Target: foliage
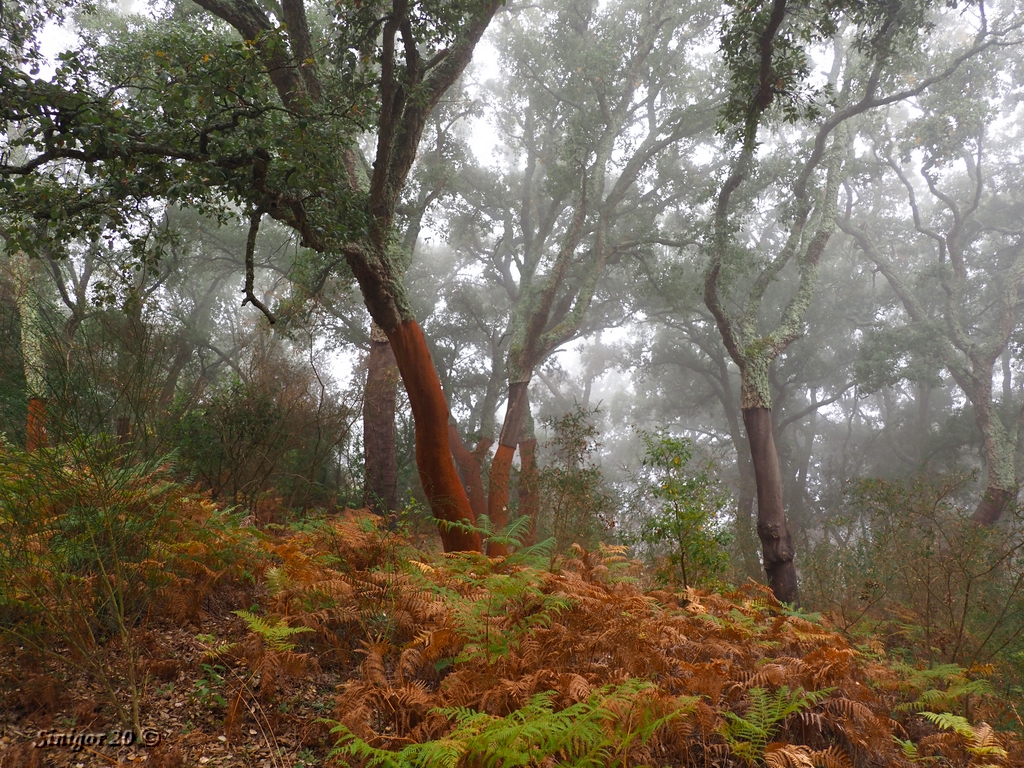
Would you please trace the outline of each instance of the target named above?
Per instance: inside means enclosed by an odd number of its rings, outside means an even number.
[[[626,538],[652,559],[660,555],[666,556],[669,566],[665,575],[670,582],[679,581],[684,588],[712,581],[725,570],[727,563],[726,548],[731,540],[720,517],[728,503],[728,495],[716,478],[714,464],[693,461],[694,444],[686,438],[674,438],[664,433],[652,434],[642,432],[641,437],[646,448],[638,481],[639,532]]]
[[[956,500],[965,487],[966,477],[949,476],[901,482],[865,480],[851,486],[848,496],[848,519],[832,524],[845,532],[847,543],[842,546],[823,541],[808,558],[805,573],[808,603],[830,610],[843,627],[854,630],[863,621],[891,637],[891,643],[924,660],[969,665],[1008,657],[1024,644],[1024,573],[1019,556],[1024,549],[1024,528],[1018,512],[1011,513],[1005,525],[995,530],[974,524]]]
[[[725,712],[726,722],[721,731],[731,751],[752,765],[763,759],[765,750],[779,726],[788,717],[818,704],[831,693],[830,689],[808,693],[801,689],[791,690],[785,685],[773,692],[756,686],[748,690],[749,706],[743,715],[732,712]]]
[[[172,480],[172,465],[166,460],[132,462],[112,440],[101,437],[27,455],[6,444],[0,455],[0,631],[2,635],[89,673],[105,688],[121,719],[138,727],[138,705],[144,681],[135,631],[144,618],[155,612],[181,616],[194,615],[214,583],[243,577],[242,556],[227,538],[209,546],[222,531],[207,507]],[[106,650],[115,639],[124,657],[120,666],[111,664]],[[123,677],[131,694],[127,710],[116,691]],[[244,565],[252,569],[259,564],[250,558]],[[58,650],[62,645],[70,650],[69,656]],[[194,568],[201,553],[202,569]]]
[[[285,624],[278,619],[266,620],[249,611],[240,610],[233,613],[244,620],[250,631],[257,635],[267,646],[271,650],[275,652],[293,651],[296,645],[287,640],[295,635],[314,631],[309,627],[292,627]]]
[[[579,405],[559,418],[546,419],[543,424],[554,433],[547,444],[552,460],[540,469],[538,480],[542,502],[541,529],[549,532],[555,541],[555,552],[565,552],[574,542],[589,547],[596,545],[615,525],[616,499],[605,486],[601,471],[592,458],[600,445],[596,440],[598,432],[592,421],[597,412],[596,408],[588,411]]]
[[[940,729],[953,731],[962,741],[964,749],[970,756],[970,768],[999,768],[1005,764],[1008,753],[1001,743],[996,733],[988,724],[984,723],[974,726],[966,718],[946,713],[922,712],[921,715]]]
[[[408,746],[397,753],[373,747],[339,724],[332,730],[340,736],[335,755],[347,754],[367,761],[366,765],[393,768],[404,766],[457,766],[470,764],[488,766],[531,766],[557,758],[560,764],[578,766],[623,766],[633,740],[643,744],[671,720],[685,715],[694,702],[682,700],[666,711],[663,703],[645,696],[651,685],[643,681],[631,680],[617,686],[609,686],[593,692],[588,698],[557,711],[553,706],[557,691],[542,692],[531,697],[524,706],[504,717],[499,717],[464,707],[440,708],[432,712],[456,721],[454,729],[442,739]]]
[[[308,506],[328,500],[334,484],[330,476],[335,460],[335,451],[348,441],[356,414],[346,401],[281,352],[264,344],[254,352],[244,381],[236,377],[212,387],[199,402],[190,405],[182,403],[170,420],[172,433],[183,466],[212,491],[214,498],[226,498],[245,505],[255,514],[272,485],[288,506]]]

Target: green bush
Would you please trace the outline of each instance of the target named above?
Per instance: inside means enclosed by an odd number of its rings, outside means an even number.
[[[675,438],[663,433],[651,434],[640,432],[646,450],[640,471],[634,478],[637,488],[634,498],[634,519],[639,521],[637,531],[624,534],[624,538],[639,554],[656,563],[665,563],[658,574],[666,582],[680,583],[684,588],[713,581],[724,572],[727,565],[727,548],[731,538],[725,527],[722,515],[729,502],[729,496],[715,476],[713,462],[694,459],[694,444],[686,438]]]
[[[590,420],[598,410],[587,411],[578,406],[574,410],[557,419],[544,419],[545,426],[554,432],[546,446],[552,455],[549,463],[539,471],[538,482],[542,501],[540,526],[545,536],[549,535],[555,539],[554,553],[563,553],[575,542],[590,550],[606,538],[614,527],[618,503],[616,497],[606,486],[600,469],[592,458],[599,445],[596,441],[599,432]]]

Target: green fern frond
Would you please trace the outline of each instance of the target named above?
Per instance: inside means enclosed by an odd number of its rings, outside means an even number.
[[[691,710],[697,700],[681,698],[674,701],[665,713],[663,701],[657,706],[642,694],[653,686],[645,681],[631,680],[621,685],[597,690],[586,700],[557,711],[554,702],[558,692],[550,691],[533,695],[524,706],[505,717],[499,717],[464,707],[450,707],[431,710],[454,721],[456,726],[446,738],[419,744],[411,744],[396,752],[373,747],[339,723],[331,731],[339,736],[332,757],[346,756],[358,758],[369,768],[391,768],[399,766],[454,767],[461,761],[490,768],[524,768],[545,763],[550,758],[557,758],[560,764],[583,768],[603,768],[623,765],[630,746],[635,742],[647,743],[661,726]],[[632,715],[624,721],[620,712],[630,710]]]
[[[724,712],[727,721],[720,731],[733,754],[752,764],[762,759],[765,749],[781,722],[791,715],[821,703],[834,689],[829,688],[813,692],[807,692],[799,688],[792,690],[784,686],[773,692],[755,687],[748,690],[750,706],[744,716],[728,711]]]
[[[240,610],[233,612],[245,621],[250,631],[260,636],[271,650],[278,652],[293,651],[297,644],[288,642],[288,638],[298,634],[315,631],[309,627],[291,627],[282,623],[280,619],[265,620],[248,611]]]
[[[915,701],[898,705],[893,709],[900,712],[916,712],[940,710],[950,710],[959,704],[961,700],[971,695],[983,695],[990,694],[994,691],[987,680],[980,678],[973,680],[965,680],[953,683],[943,690],[933,688],[923,691]],[[956,665],[944,665],[954,667]]]

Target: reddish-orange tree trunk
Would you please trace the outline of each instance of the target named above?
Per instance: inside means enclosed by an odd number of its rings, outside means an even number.
[[[449,440],[453,456],[466,489],[472,511],[476,519],[487,513],[487,501],[481,475],[481,462],[477,452],[468,450],[463,443],[459,435],[457,426],[453,423],[449,423]]]
[[[489,478],[488,513],[493,529],[499,531],[506,527],[509,521],[509,486],[512,464],[521,429],[529,407],[528,394],[528,381],[510,383],[507,411],[497,450],[492,460]],[[504,556],[508,554],[507,546],[498,542],[488,542],[487,554],[491,556]]]
[[[478,532],[465,529],[476,522],[468,498],[456,470],[449,442],[449,410],[421,328],[414,319],[402,322],[387,332],[409,399],[415,424],[416,456],[419,476],[433,513],[439,524],[444,551],[481,551],[481,542]]]
[[[28,411],[26,429],[26,451],[32,453],[47,445],[47,430],[46,426],[47,416],[47,405],[44,399],[37,397],[29,397],[28,402]]]

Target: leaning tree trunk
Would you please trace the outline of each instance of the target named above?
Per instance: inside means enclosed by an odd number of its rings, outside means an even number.
[[[758,517],[757,530],[762,546],[764,565],[770,587],[779,601],[796,605],[798,599],[796,574],[792,538],[787,525],[783,500],[783,486],[779,462],[773,436],[771,410],[764,407],[743,408],[743,418],[747,433],[756,482],[758,505]]]
[[[364,482],[364,505],[378,515],[385,516],[398,508],[398,472],[395,423],[396,397],[399,375],[394,353],[386,335],[376,323],[371,323],[370,348],[363,402]]]
[[[452,454],[466,490],[474,516],[478,518],[487,513],[487,501],[481,474],[481,452],[485,453],[490,444],[489,440],[482,439],[475,450],[471,451],[464,445],[458,432],[456,424],[449,422],[449,440]]]
[[[407,319],[386,331],[408,396],[414,419],[417,467],[421,482],[435,518],[438,522],[444,551],[481,551],[480,534],[472,527],[475,520],[467,495],[456,470],[448,439],[449,410],[423,332],[415,319]]]

